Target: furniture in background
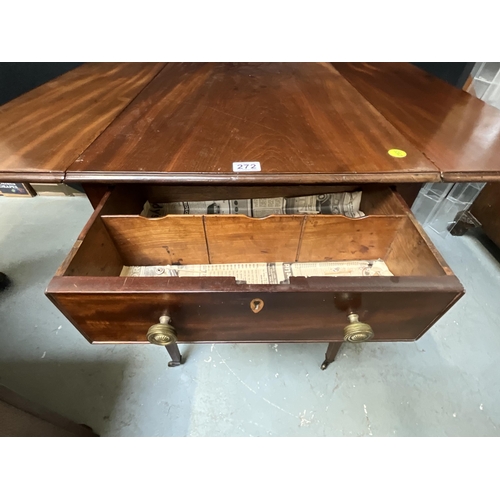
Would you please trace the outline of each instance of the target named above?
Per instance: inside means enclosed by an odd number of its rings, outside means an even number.
[[[35,403],[25,398],[4,386],[0,386],[0,437],[98,437],[91,428],[85,425],[75,423],[70,420]]]
[[[487,183],[468,210],[460,212],[457,216],[456,224],[451,228],[451,234],[457,236],[465,234],[470,229],[476,227],[481,227],[486,235],[500,248],[500,185],[496,183]]]
[[[466,184],[450,184],[445,183],[424,185],[414,203],[412,209],[418,220],[425,228],[438,234],[442,237],[446,237],[450,232],[454,235],[461,234],[469,228],[479,223],[471,214],[471,206],[485,185],[485,182],[474,182]],[[475,64],[463,88],[467,92],[492,106],[500,108],[500,63],[490,62]],[[458,78],[459,65],[452,69]],[[456,86],[461,87],[463,77],[457,81]],[[489,186],[488,191],[495,190],[494,186]],[[449,63],[458,65],[465,63]],[[424,63],[430,65],[439,63]],[[446,71],[445,66],[441,71]]]

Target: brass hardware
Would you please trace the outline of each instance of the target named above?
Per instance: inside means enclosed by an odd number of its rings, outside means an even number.
[[[253,298],[250,302],[250,306],[251,310],[255,313],[259,313],[262,310],[264,306],[264,302],[262,299],[258,298],[254,299]]]
[[[153,344],[162,346],[166,346],[177,343],[177,339],[176,332],[175,328],[169,324],[170,320],[170,316],[161,316],[159,319],[159,324],[156,324],[150,327],[147,333],[147,340]]]
[[[349,323],[344,329],[344,340],[353,343],[359,343],[364,342],[370,340],[374,336],[374,332],[369,324],[360,322],[357,314],[352,313],[348,315]]]

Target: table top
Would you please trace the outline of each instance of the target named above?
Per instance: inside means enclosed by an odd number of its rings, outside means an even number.
[[[388,120],[440,170],[444,181],[453,182],[500,180],[500,110],[410,64],[392,63],[334,63],[335,68]]]
[[[60,182],[64,180],[66,170],[79,156],[163,67],[164,63],[87,63],[19,97],[0,107],[0,180],[14,182]]]
[[[267,184],[372,183],[500,180],[500,111],[407,63],[368,64],[292,63],[100,63],[84,65],[0,107],[0,181],[79,182],[217,183]],[[233,162],[260,162],[260,171],[233,171]],[[405,152],[393,157],[388,151],[396,149]]]

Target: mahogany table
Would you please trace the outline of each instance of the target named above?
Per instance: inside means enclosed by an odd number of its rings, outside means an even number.
[[[322,369],[332,362],[342,342],[416,341],[464,294],[462,286],[407,208],[422,182],[500,181],[500,111],[407,63],[146,63],[114,64],[86,64],[0,107],[0,181],[82,183],[95,210],[72,249],[46,289],[47,296],[92,344],[150,342],[168,347],[172,367],[183,363],[178,344],[204,342],[323,342],[329,344]],[[290,284],[270,285],[239,284],[234,278],[120,277],[123,265],[142,265],[371,259],[383,258],[395,276],[291,278]],[[306,195],[362,189],[364,218],[352,219],[339,215],[298,216],[277,215],[255,220],[242,215],[170,215],[154,220],[139,216],[145,200],[162,202]],[[257,313],[251,304],[262,304]]]

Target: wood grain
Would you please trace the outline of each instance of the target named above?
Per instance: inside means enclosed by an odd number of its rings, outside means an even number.
[[[100,216],[100,212],[107,202],[111,193],[107,192],[103,197],[89,220],[81,232],[67,257],[56,272],[56,276],[118,276],[124,264],[122,259],[116,247],[104,225]]]
[[[328,63],[169,63],[126,109],[77,160],[67,171],[67,181],[178,183],[196,182],[289,184],[324,183],[438,181],[438,170]],[[261,161],[262,171],[255,173],[232,173],[232,164],[236,161]],[[392,148],[404,149],[409,155],[405,158],[393,158],[386,152]]]
[[[425,231],[415,217],[411,211],[406,205],[401,195],[395,191],[395,197],[399,199],[401,204],[406,212],[407,221],[402,227],[409,227],[408,243],[402,242],[402,248],[409,247],[405,249],[401,259],[404,259],[404,254],[409,255],[412,251],[412,245],[417,245],[414,249],[416,253],[414,260],[419,255],[423,255],[424,259],[417,267],[423,266],[426,267],[429,262],[429,268],[436,268],[433,262],[433,258],[437,263],[440,269],[450,276],[454,276],[453,272],[439,252]]]
[[[297,280],[304,284],[298,288],[294,285],[267,286],[243,285],[222,286],[223,291],[216,292],[213,279],[186,279],[183,291],[178,289],[181,278],[138,278],[134,280],[122,278],[109,278],[105,281],[88,278],[55,278],[47,291],[50,298],[91,342],[146,342],[146,332],[151,325],[157,322],[160,316],[168,312],[177,331],[180,342],[329,342],[343,339],[343,328],[347,323],[346,312],[336,307],[335,296],[353,289],[353,283],[358,282],[359,306],[356,310],[361,320],[369,323],[375,331],[374,341],[409,340],[417,338],[455,300],[462,294],[462,289],[455,277],[445,277],[438,279],[441,290],[434,288],[432,279],[420,280],[399,278],[395,280],[378,278],[321,278],[323,291],[316,291],[314,285],[318,280],[305,279]],[[250,301],[257,297],[261,298],[266,306],[256,315],[250,308]],[[312,288],[303,285],[312,282]],[[227,284],[232,280],[221,280]]]
[[[112,293],[118,292],[129,293],[174,293],[178,292],[223,293],[241,292],[262,293],[270,293],[283,292],[289,293],[302,292],[322,292],[351,293],[393,291],[400,293],[409,292],[423,292],[432,290],[438,292],[464,291],[456,276],[431,276],[385,277],[381,276],[369,277],[290,277],[290,285],[267,285],[241,284],[231,277],[210,278],[206,277],[188,277],[184,278],[166,277],[95,277],[86,276],[76,277],[55,276],[49,284],[48,291],[52,293]]]
[[[483,229],[486,234],[496,245],[500,247],[500,185],[495,183],[490,183],[485,186],[471,206],[470,211],[478,220],[481,224]]]
[[[446,273],[422,237],[409,219],[404,219],[401,229],[397,233],[384,259],[387,265],[393,274],[399,276],[426,276],[443,275]]]
[[[292,262],[296,259],[304,216],[300,215],[272,215],[263,219],[255,219],[242,215],[213,215],[204,217],[205,226],[211,263],[218,264],[246,262]]]
[[[118,276],[123,265],[149,265],[257,262],[276,262],[348,260],[383,258],[396,276],[420,275],[425,276],[453,274],[411,213],[399,194],[387,188],[365,188],[365,210],[383,213],[395,212],[401,215],[371,215],[356,219],[335,215],[274,215],[259,220],[241,215],[169,215],[162,218],[148,219],[138,215],[109,215],[123,210],[127,213],[140,210],[146,192],[127,186],[119,186],[104,195],[66,260],[56,275],[89,276]]]
[[[399,216],[391,218],[406,226],[396,233],[395,243],[389,252],[395,266],[399,265],[402,272],[422,275],[415,277],[292,278],[290,285],[240,285],[232,278],[123,278],[115,276],[55,276],[45,293],[89,341],[98,343],[135,342],[144,343],[147,330],[162,315],[167,314],[172,316],[180,342],[329,342],[342,340],[348,307],[359,314],[361,320],[369,323],[375,331],[375,341],[413,340],[422,335],[463,293],[463,289],[456,277],[446,274],[411,219]],[[97,236],[92,232],[95,222],[102,223],[99,214],[112,194],[108,193],[94,213],[94,221],[84,230],[87,256],[91,254]],[[257,316],[250,309],[250,302],[257,297],[264,300],[265,307]],[[354,224],[378,221],[386,222],[390,217],[375,216],[351,221]],[[170,219],[168,217],[151,221],[138,217],[131,218],[156,223]],[[95,254],[88,262],[94,267],[98,261]],[[207,220],[223,220],[223,216],[209,216]],[[274,219],[249,220],[260,224]],[[329,235],[331,231],[325,230],[317,234]],[[415,260],[426,270],[422,273]],[[350,221],[342,216],[330,216],[345,220]],[[326,216],[315,216],[319,221]],[[259,238],[260,231],[254,231]],[[252,234],[252,229],[244,234]]]
[[[442,177],[445,182],[466,182],[488,180],[500,180],[500,111],[462,90],[456,88],[409,63],[334,63],[334,67],[393,125],[442,172]]]
[[[88,198],[90,203],[94,209],[98,206],[103,197],[111,188],[111,187],[104,184],[84,184],[82,186]]]
[[[0,107],[0,177],[1,181],[24,182],[63,182],[65,171],[94,140],[157,74],[164,65],[163,63],[87,63],[39,87]]]
[[[384,187],[371,185],[359,187],[362,192],[362,197],[360,206],[360,210],[367,215],[385,215],[389,216],[398,215],[406,215],[408,211],[406,205],[401,203],[401,198],[397,196],[392,188],[385,186]]]
[[[144,266],[180,264],[209,264],[209,259],[202,216],[168,215],[159,219],[149,219],[138,216],[103,216],[102,219],[123,259],[124,265],[140,265]]]
[[[405,217],[399,216],[369,216],[358,220],[336,215],[273,215],[259,220],[240,215],[170,215],[152,220],[139,216],[116,216],[108,215],[101,217],[125,265],[208,264],[219,264],[249,262],[306,262],[339,260],[376,259],[385,257]],[[418,233],[410,223],[401,237],[402,241],[411,236],[409,232]],[[102,236],[100,232],[87,235],[91,240],[97,235]],[[89,248],[96,248],[96,244],[88,243]]]
[[[319,216],[308,216],[304,225],[298,257],[298,261],[306,262],[342,260],[369,260],[383,258],[387,252],[397,232],[403,221],[403,217],[371,216],[360,219],[351,219],[341,216],[334,216],[323,215]]]
[[[198,185],[145,185],[146,191],[145,198],[151,202],[163,203],[168,202],[197,201],[234,199],[246,199],[284,197],[296,197],[339,192],[354,191],[360,189],[359,186],[330,184],[316,185],[253,185],[248,186],[236,184],[216,185]],[[117,185],[115,189],[119,190],[128,185]],[[377,189],[384,189],[380,185]]]

